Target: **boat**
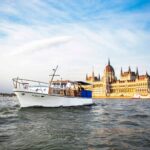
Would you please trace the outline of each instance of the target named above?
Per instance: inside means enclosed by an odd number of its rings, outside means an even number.
[[[150,99],[150,94],[144,95],[142,95],[137,93],[133,95],[133,99]]]
[[[68,80],[64,81],[60,80],[56,81],[53,80],[56,75],[55,74],[58,67],[58,66],[54,69],[52,70],[55,72],[51,75],[52,77],[49,83],[38,81],[26,79],[19,78],[19,77],[11,79],[13,80],[14,90],[13,90],[17,97],[19,101],[20,105],[20,107],[64,107],[75,106],[92,105],[93,103],[93,101],[91,97],[91,93],[89,96],[90,91],[85,90],[81,85],[81,83],[76,81],[70,81]]]

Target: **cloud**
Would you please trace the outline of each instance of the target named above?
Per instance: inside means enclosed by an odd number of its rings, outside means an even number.
[[[63,44],[70,41],[71,39],[71,37],[69,36],[65,36],[61,37],[49,38],[48,39],[36,40],[36,41],[25,44],[22,46],[15,49],[16,50],[9,54],[11,55],[26,54],[35,52],[43,50],[45,48],[51,48],[53,46],[60,46],[58,45]]]

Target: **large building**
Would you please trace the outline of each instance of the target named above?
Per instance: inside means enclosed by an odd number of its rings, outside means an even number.
[[[147,96],[149,94],[150,90],[150,77],[146,71],[146,74],[144,75],[139,75],[137,67],[136,72],[131,71],[131,69],[129,66],[128,71],[124,72],[123,71],[121,67],[120,75],[120,79],[117,79],[116,75],[115,77],[115,71],[113,67],[111,66],[110,61],[109,59],[108,62],[108,63],[104,70],[102,78],[100,78],[100,74],[98,77],[94,76],[94,71],[91,76],[86,75],[86,81],[92,84],[92,97],[95,98],[118,98],[132,98],[136,96],[137,95],[143,96]]]

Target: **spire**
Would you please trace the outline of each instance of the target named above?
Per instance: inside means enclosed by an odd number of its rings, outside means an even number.
[[[122,75],[123,74],[122,67],[121,68],[120,74]]]
[[[94,69],[94,65],[92,69],[93,70],[92,73],[92,81],[95,81]]]
[[[94,79],[94,67],[93,65],[92,72],[92,76]]]
[[[146,77],[150,76],[148,74],[146,70]]]
[[[131,69],[129,65],[128,72],[131,73]]]
[[[100,73],[98,76],[98,81],[100,81]]]
[[[110,59],[108,57],[108,65],[110,65]]]
[[[139,79],[139,76],[138,67],[136,67],[136,78]]]
[[[88,74],[86,74],[86,80],[88,80]]]
[[[139,76],[138,67],[136,67],[136,76]]]

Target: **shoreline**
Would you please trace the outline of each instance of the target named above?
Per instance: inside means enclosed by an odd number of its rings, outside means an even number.
[[[135,100],[139,99],[144,100],[145,99],[146,100],[150,100],[150,98],[134,98],[130,96],[95,96],[91,98],[95,100],[108,99],[118,99],[131,100]],[[0,96],[3,97],[15,97],[16,96],[15,93],[0,93]]]
[[[145,99],[150,100],[150,98],[135,98],[128,96],[130,97],[126,96],[122,97],[123,96],[107,96],[109,97],[105,96],[100,96],[96,97],[92,97],[92,99],[96,100],[103,99],[119,99],[130,100],[134,100],[141,99],[141,100]]]
[[[12,97],[16,96],[15,93],[0,93],[0,96],[5,97]]]

